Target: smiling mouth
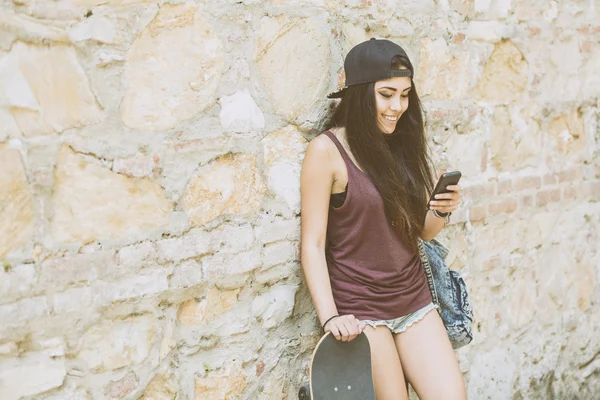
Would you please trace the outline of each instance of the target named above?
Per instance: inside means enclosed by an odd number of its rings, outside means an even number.
[[[398,117],[396,116],[390,116],[383,114],[382,115],[386,121],[393,123],[397,122],[398,121]]]

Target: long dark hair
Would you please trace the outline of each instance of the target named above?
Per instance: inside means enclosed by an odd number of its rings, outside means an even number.
[[[412,78],[408,96],[409,104],[396,125],[395,131],[391,134],[384,134],[378,127],[374,83],[355,85],[348,87],[342,99],[335,109],[329,123],[331,127],[344,127],[349,148],[361,167],[369,176],[383,198],[386,216],[392,228],[403,242],[417,255],[418,251],[417,238],[423,231],[428,198],[433,186],[431,160],[428,153],[424,130],[424,123],[422,107]],[[394,69],[409,68],[408,64],[403,58],[395,57],[392,64]]]

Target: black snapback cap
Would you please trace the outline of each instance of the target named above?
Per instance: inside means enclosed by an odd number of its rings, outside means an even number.
[[[342,89],[329,94],[327,98],[341,98],[348,87],[354,85],[389,79],[395,77],[413,77],[414,74],[413,67],[405,51],[398,45],[388,40],[372,38],[353,47],[346,56],[344,64],[344,69],[346,78],[345,85]],[[392,60],[396,56],[406,59],[410,69],[392,70]]]

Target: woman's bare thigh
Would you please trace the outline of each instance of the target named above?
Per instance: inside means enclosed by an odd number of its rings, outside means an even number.
[[[437,399],[458,400],[466,400],[466,392],[463,377],[453,350],[438,312],[432,310],[426,314],[422,320],[413,325],[404,332],[396,335],[394,338],[405,376],[418,395],[420,400],[433,400]]]
[[[377,400],[407,400],[408,397],[401,363],[398,354],[392,333],[387,327],[381,326],[374,328],[368,325],[364,331],[368,338],[371,350],[371,357],[374,383]]]

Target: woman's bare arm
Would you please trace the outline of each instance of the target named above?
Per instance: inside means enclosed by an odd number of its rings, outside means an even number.
[[[321,324],[334,315],[338,314],[332,294],[325,256],[326,233],[331,189],[334,180],[333,167],[325,136],[321,136],[312,140],[308,146],[303,163],[301,177],[301,262],[311,296]]]

